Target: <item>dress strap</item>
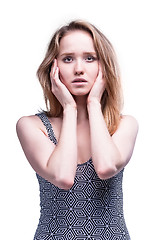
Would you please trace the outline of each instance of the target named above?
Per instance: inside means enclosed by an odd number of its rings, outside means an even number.
[[[52,126],[48,118],[44,112],[39,113],[35,114],[35,115],[39,117],[46,128],[48,135],[49,139],[55,144],[57,144],[57,140],[54,133]]]

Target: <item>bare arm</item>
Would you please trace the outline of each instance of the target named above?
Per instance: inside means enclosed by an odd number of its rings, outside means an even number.
[[[64,111],[64,116],[60,135],[58,143],[56,146],[52,143],[40,128],[39,118],[35,116],[26,117],[22,117],[17,123],[17,133],[24,152],[29,162],[34,169],[38,174],[46,179],[55,185],[61,188],[68,189],[73,185],[77,163],[77,151],[76,124],[76,110],[68,108]]]
[[[19,120],[17,124],[17,133],[23,149],[26,156],[31,165],[37,173],[58,187],[66,189],[70,188],[73,184],[77,165],[77,134],[76,136],[77,128],[77,112],[74,101],[72,97],[64,85],[60,81],[58,78],[58,69],[55,76],[52,79],[54,87],[53,91],[56,91],[55,95],[59,98],[64,108],[62,125],[58,143],[56,146],[53,144],[43,132],[40,125],[40,121],[37,116],[24,117]]]
[[[104,87],[103,81],[101,73],[100,73],[89,95],[87,106],[89,115],[90,130],[91,140],[91,147],[93,163],[96,171],[98,175],[101,179],[107,179],[113,176],[118,173],[121,169],[125,167],[125,166],[131,158],[138,130],[138,125],[136,121],[133,117],[128,116],[124,116],[121,120],[120,124],[116,132],[111,136],[110,136],[101,110],[101,106],[100,101]]]
[[[97,173],[99,177],[103,179],[107,179],[113,176],[119,172],[129,161],[132,155],[133,150],[138,130],[138,125],[136,121],[133,117],[129,116],[123,116],[123,117],[117,130],[111,137],[109,133],[99,104],[94,103],[93,105],[91,102],[89,109],[90,132],[91,134],[91,145],[92,157],[95,168]]]

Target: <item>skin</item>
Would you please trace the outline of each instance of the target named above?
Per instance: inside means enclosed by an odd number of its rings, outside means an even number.
[[[86,31],[72,31],[63,37],[60,42],[60,47],[59,54],[52,67],[50,75],[53,93],[57,98],[63,107],[63,114],[62,118],[50,118],[51,123],[59,143],[55,146],[48,138],[46,130],[41,121],[37,116],[22,117],[17,123],[17,133],[24,152],[31,165],[37,173],[58,187],[65,189],[71,188],[74,182],[77,164],[86,162],[91,157],[98,176],[102,179],[107,179],[115,175],[123,168],[124,168],[131,158],[138,130],[138,125],[136,120],[130,116],[123,116],[117,131],[111,137],[108,131],[104,118],[102,114],[100,100],[105,88],[105,84],[102,75],[101,67],[97,58],[94,61],[89,52],[96,57],[92,38]],[[73,79],[82,78],[86,80],[86,83],[73,83]]]
[[[92,38],[91,37],[88,33],[80,31],[74,31],[76,32],[69,33],[61,40],[59,54],[57,58],[57,64],[60,70],[60,79],[68,89],[74,96],[83,96],[89,93],[98,75],[99,67],[99,65],[96,52],[95,51]],[[86,80],[87,80],[87,84],[71,84],[72,80],[76,78],[82,78]],[[77,41],[77,44],[74,43]]]

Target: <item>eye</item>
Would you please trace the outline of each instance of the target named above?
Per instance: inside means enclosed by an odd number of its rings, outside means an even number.
[[[91,55],[88,56],[84,59],[88,62],[92,62],[96,60],[96,57],[95,57]]]
[[[63,58],[63,62],[68,63],[72,62],[72,60],[73,60],[71,56],[65,56],[67,57]]]

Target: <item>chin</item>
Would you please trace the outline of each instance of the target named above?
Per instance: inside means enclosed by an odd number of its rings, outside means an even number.
[[[91,89],[76,89],[78,90],[70,91],[72,95],[77,96],[84,96],[88,95]]]
[[[78,93],[74,92],[71,94],[74,96],[87,96],[89,94],[89,90],[88,92],[76,92]]]

